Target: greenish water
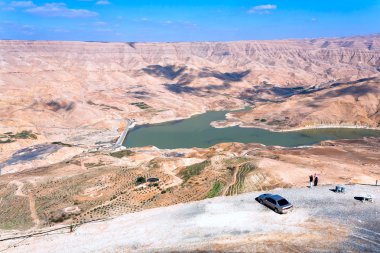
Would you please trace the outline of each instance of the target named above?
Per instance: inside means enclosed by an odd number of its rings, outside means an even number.
[[[314,129],[289,132],[273,132],[256,128],[242,128],[238,127],[218,128],[214,128],[210,126],[210,122],[225,119],[225,115],[229,111],[210,111],[184,120],[169,122],[161,124],[137,126],[129,132],[123,146],[131,147],[154,146],[161,148],[166,148],[170,149],[177,148],[189,148],[196,147],[203,148],[212,146],[216,144],[225,142],[260,143],[267,145],[275,145],[287,147],[291,147],[314,144],[324,140],[349,139],[355,139],[367,136],[380,136],[380,130],[356,129],[339,128],[325,129]]]

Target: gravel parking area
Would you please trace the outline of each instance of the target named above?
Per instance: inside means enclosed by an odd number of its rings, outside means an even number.
[[[282,194],[297,207],[305,209],[310,216],[325,218],[341,224],[350,230],[350,239],[344,242],[344,245],[340,245],[346,250],[376,252],[380,252],[380,206],[379,202],[380,192],[380,186],[356,185],[346,186],[347,193],[335,193],[333,190],[336,186],[327,186],[310,188],[279,190],[275,190],[272,192]],[[374,196],[374,203],[360,201],[354,198],[368,194]]]
[[[256,192],[230,197],[222,197],[167,207],[148,210],[137,213],[127,214],[111,220],[97,223],[83,225],[72,233],[46,235],[21,241],[8,241],[1,246],[0,250],[18,243],[16,247],[9,248],[6,252],[163,252],[194,251],[198,250],[210,252],[217,251],[246,252],[258,251],[265,252],[283,251],[318,252],[322,251],[335,252],[380,252],[380,206],[377,201],[380,194],[380,187],[359,185],[346,186],[347,193],[343,194],[330,191],[333,186],[323,186],[314,188],[278,189],[270,192],[280,194],[289,200],[294,206],[294,210],[288,214],[280,215],[276,213],[255,201],[255,197],[264,192]],[[353,198],[364,194],[372,194],[375,198],[375,203],[364,203]]]

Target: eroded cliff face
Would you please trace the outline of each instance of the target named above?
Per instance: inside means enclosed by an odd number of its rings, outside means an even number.
[[[212,109],[227,109],[243,107],[245,102],[269,102],[279,97],[283,98],[289,87],[306,88],[328,82],[347,81],[378,75],[380,70],[380,36],[369,36],[335,39],[260,41],[179,43],[116,43],[80,42],[14,41],[0,41],[0,108],[1,132],[29,129],[50,140],[67,141],[80,144],[93,144],[101,139],[111,140],[116,137],[121,118],[135,118],[140,123],[154,123],[186,117]]]
[[[171,80],[186,76],[190,84],[199,79],[210,77],[224,81],[247,81],[257,84],[264,81],[280,85],[295,84],[317,84],[335,79],[357,79],[378,73],[380,69],[380,36],[333,39],[262,41],[221,42],[163,43],[114,43],[80,42],[15,41],[1,41],[0,46],[2,57],[2,73],[31,73],[46,72],[53,77],[60,77],[60,82],[81,76],[85,81],[86,77],[77,71],[85,71],[87,75],[93,72],[100,72],[111,75],[122,73],[137,81],[144,73],[150,75],[152,79],[160,77]],[[217,72],[233,75],[232,79],[222,75],[218,77]],[[161,80],[148,80],[152,83],[156,82],[162,84]],[[64,78],[57,73],[71,74]]]

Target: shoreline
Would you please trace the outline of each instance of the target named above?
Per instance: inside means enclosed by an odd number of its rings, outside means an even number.
[[[284,129],[278,129],[270,127],[266,125],[255,125],[245,124],[238,119],[232,116],[231,114],[227,113],[225,119],[226,120],[214,121],[210,122],[210,126],[216,128],[224,128],[237,126],[243,128],[254,128],[261,129],[273,132],[293,132],[305,130],[320,129],[340,129],[338,128],[347,129],[362,129],[380,131],[380,127],[374,127],[363,125],[338,124],[319,124],[300,127],[296,127]],[[223,121],[227,123],[224,125],[219,125],[219,122],[223,122]]]
[[[358,125],[350,125],[324,124],[316,125],[301,127],[297,127],[285,129],[277,129],[264,126],[253,125],[245,124],[241,122],[238,122],[236,118],[232,119],[237,121],[232,121],[228,122],[228,119],[224,121],[227,121],[225,125],[222,125],[217,121],[210,122],[210,126],[214,128],[224,128],[233,127],[237,126],[241,128],[253,128],[265,130],[273,132],[293,132],[305,130],[320,129],[340,129],[338,128],[347,129],[362,129],[380,131],[380,127],[374,127]]]
[[[306,130],[321,129],[362,129],[369,130],[380,131],[380,127],[374,127],[355,125],[338,125],[334,124],[328,125],[329,124],[325,124],[321,125],[316,125],[312,126],[298,127],[286,129],[273,129],[265,127],[260,127],[245,125],[236,125],[242,128],[257,128],[270,131],[273,132],[294,132]]]

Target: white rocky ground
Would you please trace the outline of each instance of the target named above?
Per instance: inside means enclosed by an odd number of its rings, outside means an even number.
[[[259,204],[254,198],[263,192],[256,192],[230,197],[223,197],[167,207],[148,210],[136,213],[129,214],[107,221],[83,225],[79,227],[72,233],[65,231],[60,231],[47,235],[25,239],[0,242],[0,251],[7,249],[6,252],[81,252],[144,252],[215,251],[249,252],[256,251],[298,251],[302,252],[315,251],[329,251],[380,252],[380,205],[376,201],[380,195],[380,187],[365,185],[347,186],[347,193],[341,194],[330,191],[331,186],[324,186],[311,189],[307,188],[279,189],[271,192],[281,194],[294,204],[294,211],[284,215],[280,215]],[[364,203],[353,198],[364,194],[372,194],[375,198],[375,203]]]

